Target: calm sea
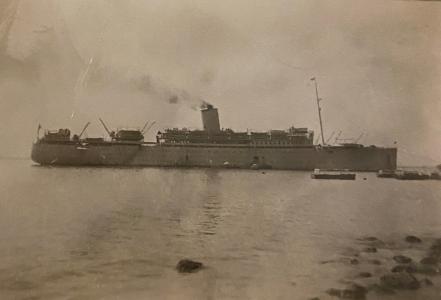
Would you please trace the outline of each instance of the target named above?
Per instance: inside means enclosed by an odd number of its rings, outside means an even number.
[[[309,172],[197,169],[117,168],[61,168],[36,166],[29,160],[0,160],[0,299],[286,299],[333,298],[324,293],[327,289],[344,287],[349,281],[369,285],[394,265],[391,256],[403,253],[418,261],[433,238],[441,238],[441,181],[400,181],[393,179],[380,179],[370,173],[358,173],[355,181],[311,180]],[[434,286],[387,296],[370,292],[367,299],[440,299],[441,281],[434,275]],[[183,257],[203,262],[206,268],[194,274],[178,274],[174,266]],[[386,244],[375,253],[362,253],[364,245],[358,239],[374,235]],[[423,238],[423,245],[409,246],[403,240],[409,233]],[[374,278],[356,279],[360,271],[372,272]],[[348,261],[355,256],[361,262],[355,266]],[[368,263],[376,259],[380,264]]]

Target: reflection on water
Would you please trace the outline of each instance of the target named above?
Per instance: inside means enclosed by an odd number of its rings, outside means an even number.
[[[245,170],[181,169],[46,168],[32,167],[29,161],[0,161],[0,192],[5,196],[0,199],[0,299],[307,299],[313,297],[328,299],[324,291],[354,277],[359,271],[380,272],[389,268],[387,258],[403,247],[399,242],[406,234],[415,234],[427,239],[437,237],[441,229],[439,181],[407,182],[377,179],[373,174],[362,174],[368,179],[350,182],[310,180],[308,172],[268,171],[264,173]],[[358,239],[364,236],[375,236],[387,241],[387,247],[376,253],[362,254],[356,269],[350,260],[363,246]],[[203,261],[207,268],[195,274],[181,275],[173,269],[182,257]],[[427,299],[436,299],[439,284],[420,293]],[[422,249],[412,248],[405,254],[416,257],[422,253]],[[403,293],[400,299],[414,299],[416,295]],[[376,299],[373,293],[369,299]]]
[[[199,224],[200,228],[199,233],[206,235],[212,235],[216,234],[216,230],[218,223],[222,221],[221,214],[221,203],[220,201],[221,197],[219,197],[220,193],[219,189],[222,185],[221,180],[222,180],[219,174],[219,170],[215,169],[208,169],[204,171],[206,176],[204,189],[201,190],[201,199],[203,202],[202,206],[203,210],[204,217],[200,218],[202,219]]]

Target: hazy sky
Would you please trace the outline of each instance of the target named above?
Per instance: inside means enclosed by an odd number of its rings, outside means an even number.
[[[403,164],[428,164],[441,163],[441,1],[343,1],[337,0],[273,1],[223,1],[185,0],[175,1],[153,0],[148,1],[86,0],[4,0],[0,6],[0,37],[8,36],[0,52],[0,138],[3,142],[0,155],[28,155],[39,122],[46,127],[70,127],[77,132],[89,120],[94,122],[87,134],[104,134],[96,119],[101,116],[112,126],[141,126],[147,120],[157,120],[157,125],[150,133],[150,139],[156,130],[170,126],[201,127],[200,114],[191,108],[204,99],[220,108],[221,126],[240,130],[264,130],[293,126],[314,128],[317,137],[319,131],[314,91],[309,79],[314,75],[318,80],[322,103],[326,137],[342,129],[344,137],[356,137],[364,133],[363,143],[391,146],[397,140],[399,149],[399,162]]]

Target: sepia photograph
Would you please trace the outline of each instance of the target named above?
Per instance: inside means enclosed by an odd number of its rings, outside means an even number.
[[[67,0],[0,0],[0,300],[232,300],[396,300],[441,300],[441,0]]]

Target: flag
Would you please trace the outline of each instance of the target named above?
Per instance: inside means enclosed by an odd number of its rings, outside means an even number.
[[[41,124],[38,124],[37,133],[37,140],[39,140],[39,133],[42,128]]]

